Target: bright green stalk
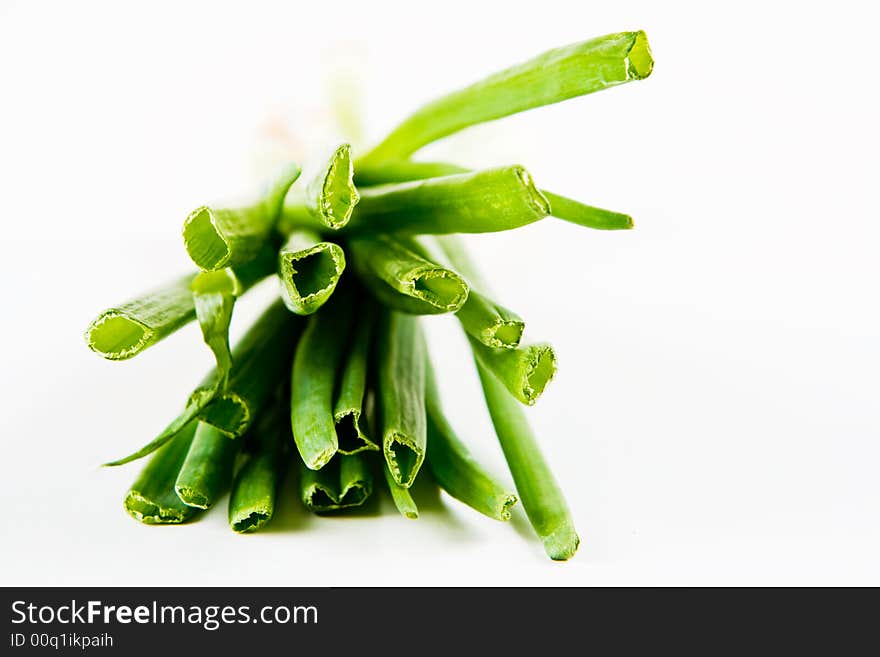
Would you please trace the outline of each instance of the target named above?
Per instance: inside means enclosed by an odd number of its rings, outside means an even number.
[[[542,454],[521,407],[491,373],[477,361],[477,367],[487,406],[497,435],[516,486],[517,491],[530,522],[543,543],[548,556],[554,560],[567,560],[573,556],[579,544],[579,539],[563,495],[553,475]]]
[[[587,205],[544,189],[540,190],[549,203],[550,213],[553,217],[586,227],[601,230],[624,230],[633,228],[632,216],[625,214]],[[379,185],[393,183],[398,183],[469,172],[469,169],[454,164],[439,162],[416,162],[407,160],[384,163],[376,169],[358,169],[358,185]]]
[[[275,249],[273,244],[266,244],[256,258],[234,270],[230,268],[196,274],[191,284],[191,288],[197,317],[204,340],[214,354],[216,362],[218,390],[225,389],[232,363],[229,341],[229,327],[236,298],[262,279],[272,274],[275,269]]]
[[[419,515],[418,509],[408,489],[397,484],[387,465],[383,463],[382,468],[387,485],[394,503],[399,512],[406,518],[411,519],[418,519]]]
[[[285,196],[300,174],[300,168],[294,164],[289,164],[283,170],[260,201],[250,206],[233,209],[202,206],[190,213],[183,225],[183,236],[186,249],[194,263],[202,270],[214,270],[244,264],[257,256],[262,246],[270,236],[280,215]]]
[[[516,496],[490,476],[471,455],[452,427],[443,411],[440,396],[429,357],[426,361],[426,401],[428,436],[427,464],[437,483],[451,495],[488,517],[502,521],[510,520],[510,510],[517,502]]]
[[[236,474],[229,499],[228,516],[230,525],[235,532],[246,533],[257,531],[272,519],[280,485],[289,464],[288,460],[285,456],[286,432],[281,429],[286,425],[286,418],[281,418],[282,413],[272,412],[269,417],[258,423],[249,435],[256,443],[256,449]]]
[[[378,343],[378,405],[384,457],[395,481],[405,488],[411,486],[424,460],[426,445],[425,384],[425,366],[426,346],[416,317],[391,311],[384,320]]]
[[[353,181],[354,172],[351,156],[351,148],[349,144],[343,144],[333,150],[329,157],[319,160],[320,164],[313,172],[307,171],[304,177],[308,182],[300,192],[291,194],[284,204],[283,216],[297,225],[309,224],[316,220],[321,226],[335,230],[341,228],[347,224],[354,208],[360,199]]]
[[[424,106],[405,120],[378,145],[363,158],[363,164],[372,166],[391,160],[404,159],[425,145],[467,127],[594,92],[634,80],[646,78],[652,72],[653,62],[645,33],[640,31],[612,34],[548,51],[528,61],[496,73],[481,81],[440,98]]]
[[[303,323],[289,312],[279,299],[263,313],[238,343],[233,351],[233,365],[225,392],[217,396],[199,416],[201,420],[214,426],[229,437],[240,437],[248,428],[272,393],[281,385],[287,371]],[[217,373],[213,371],[193,394],[190,400],[198,398],[201,391],[215,389]]]
[[[289,236],[287,241],[278,254],[278,268],[282,284],[282,297],[289,310],[300,315],[308,315],[318,310],[332,295],[346,266],[345,255],[342,248],[334,243],[322,241],[316,232],[308,230],[295,230]]]
[[[291,377],[291,400],[290,411],[293,436],[303,461],[309,469],[319,469],[325,466],[338,451],[338,442],[334,418],[334,393],[351,323],[351,295],[344,289],[320,312],[311,317],[296,350]]]
[[[469,291],[467,300],[455,314],[467,333],[487,346],[495,348],[516,348],[519,344],[526,324],[516,313],[497,303],[473,286],[485,286],[468,259],[463,246],[455,236],[442,236],[437,238],[425,237],[415,240],[416,247],[422,249],[418,254],[433,261],[438,262],[460,273],[467,281]]]
[[[90,349],[109,360],[124,360],[132,357],[166,337],[194,319],[195,311],[190,285],[194,274],[190,273],[128,302],[104,311],[92,323],[86,331],[85,338]]]
[[[552,216],[583,227],[601,230],[628,230],[633,228],[634,224],[632,217],[626,214],[587,205],[574,200],[542,189],[542,192],[550,203]]]
[[[198,510],[183,503],[176,494],[174,487],[177,476],[187,454],[195,432],[197,423],[193,421],[177,434],[175,439],[160,449],[152,458],[131,487],[124,500],[124,508],[132,517],[146,524],[177,524],[185,522],[195,516]]]
[[[301,325],[286,309],[280,300],[269,307],[239,342],[232,354],[234,364],[224,392],[219,390],[219,374],[215,368],[191,394],[184,410],[159,436],[139,450],[123,458],[108,462],[105,466],[118,466],[146,456],[168,442],[195,417],[213,425],[231,437],[236,437],[246,430],[270,394],[284,377],[285,361],[292,354]]]
[[[174,488],[181,501],[186,505],[202,509],[210,509],[228,489],[232,478],[235,459],[242,441],[231,440],[214,427],[200,421],[185,459],[176,480]]]
[[[339,453],[349,455],[364,451],[372,451],[380,449],[363,431],[361,425],[364,412],[365,393],[370,353],[376,316],[376,305],[364,297],[360,302],[353,322],[352,333],[340,373],[333,413]]]
[[[332,460],[328,465],[320,470],[312,470],[302,465],[301,470],[300,489],[302,502],[313,513],[324,513],[362,505],[371,496],[373,485],[373,475],[363,454],[346,456],[340,455]]]
[[[90,349],[110,360],[123,360],[133,357],[196,318],[198,301],[193,295],[197,290],[190,285],[201,287],[196,273],[189,273],[161,287],[130,301],[102,312],[92,323],[86,331],[85,338]],[[234,275],[239,281],[240,295],[261,280],[275,271],[274,250],[268,244],[254,260],[235,269]]]
[[[521,346],[514,349],[498,349],[486,346],[469,335],[469,340],[476,359],[484,368],[493,373],[508,391],[523,404],[534,405],[556,372],[556,357],[551,345],[544,343]]]
[[[550,204],[535,186],[528,171],[520,166],[514,165],[435,178],[372,187],[361,189],[361,200],[344,230],[346,234],[404,233],[409,234],[482,233],[509,230],[532,223],[550,214]],[[316,227],[314,222],[300,223],[294,218],[285,216],[283,227]]]
[[[457,274],[420,256],[408,239],[386,236],[377,236],[369,239],[353,239],[349,243],[353,264],[362,281],[381,302],[399,311],[414,314],[436,314],[456,311],[465,303],[468,293],[467,285]]]

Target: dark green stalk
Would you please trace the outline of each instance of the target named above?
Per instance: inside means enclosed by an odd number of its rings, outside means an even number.
[[[198,510],[183,503],[176,494],[174,487],[177,476],[187,454],[196,429],[196,422],[191,422],[176,434],[175,438],[156,452],[129,490],[124,501],[124,508],[132,517],[146,524],[177,524],[185,522],[195,516]]]
[[[377,236],[369,239],[354,239],[349,242],[353,265],[363,284],[383,303],[398,311],[413,314],[437,314],[456,311],[465,303],[468,293],[467,285],[456,273],[424,258],[418,254],[411,240],[405,238],[386,236]]]
[[[347,224],[354,208],[360,199],[353,181],[353,169],[350,144],[343,144],[333,150],[328,157],[318,159],[319,165],[313,171],[306,171],[304,178],[308,183],[299,189],[300,193],[292,193],[285,202],[283,215],[297,225],[310,224],[316,221],[322,226],[334,230],[341,228]]]
[[[300,174],[300,168],[294,164],[288,164],[269,187],[265,195],[255,204],[245,207],[232,209],[202,206],[191,212],[183,224],[183,235],[185,247],[193,262],[203,270],[214,270],[241,265],[253,259],[270,236],[280,215],[285,196]]]
[[[282,285],[282,297],[289,310],[300,315],[309,315],[318,310],[334,292],[346,265],[345,255],[341,247],[331,242],[322,241],[317,233],[309,230],[295,230],[288,237],[287,241],[278,254],[278,267]]]
[[[176,480],[174,488],[181,501],[186,505],[202,509],[210,509],[230,487],[235,459],[239,449],[241,441],[230,439],[213,426],[200,421],[185,459]]]
[[[548,51],[528,61],[501,71],[467,87],[442,97],[424,106],[405,120],[356,165],[368,168],[389,161],[404,159],[425,145],[467,127],[608,88],[630,81],[646,78],[652,72],[653,62],[645,33],[640,31],[612,34]]]
[[[343,361],[334,406],[333,415],[340,454],[350,455],[363,451],[377,451],[380,447],[362,431],[362,425],[369,360],[376,316],[376,306],[368,299],[362,298],[358,305],[346,354]]]
[[[522,409],[516,401],[491,373],[477,362],[477,367],[487,406],[497,435],[516,486],[517,491],[530,522],[543,543],[548,556],[554,560],[567,560],[574,555],[580,542],[564,497],[543,456]]]
[[[362,505],[370,497],[373,487],[373,475],[363,454],[346,456],[339,455],[323,468],[319,470],[312,470],[302,465],[300,484],[301,498],[305,506],[314,513],[325,513]]]
[[[633,228],[633,220],[629,215],[584,204],[577,201],[546,190],[542,188],[541,192],[549,203],[550,213],[553,217],[585,227],[602,230],[624,230]],[[407,160],[384,163],[376,169],[358,169],[358,185],[377,185],[406,182],[415,180],[466,173],[471,170],[454,164],[439,162],[415,162]]]
[[[394,504],[403,517],[410,519],[418,519],[419,515],[418,508],[411,495],[408,488],[404,488],[396,483],[387,465],[383,463],[382,468],[383,473]]]
[[[255,444],[255,450],[236,474],[230,496],[228,511],[228,517],[231,528],[236,532],[245,533],[257,531],[272,519],[280,485],[289,464],[285,449],[288,433],[284,428],[288,425],[283,413],[271,412],[268,418],[264,418],[248,435]]]
[[[293,364],[291,383],[291,423],[293,436],[302,459],[308,468],[319,469],[325,466],[339,449],[334,418],[334,395],[342,359],[351,325],[351,296],[348,290],[341,290],[320,312],[311,317],[297,348]]]
[[[494,375],[514,397],[524,404],[533,405],[543,392],[545,388],[556,372],[556,356],[551,346],[547,343],[542,343],[520,346],[514,349],[498,349],[486,346],[469,335],[469,340],[476,359],[480,364]]]
[[[471,455],[452,427],[443,411],[439,392],[429,357],[426,361],[427,382],[426,401],[428,436],[427,464],[437,483],[451,495],[486,516],[501,521],[510,520],[510,510],[517,502],[516,496],[492,477]]]
[[[425,457],[426,441],[425,390],[425,342],[416,317],[391,311],[387,314],[379,335],[378,346],[378,406],[382,438],[383,453],[394,480],[403,487],[407,488],[412,485]]]

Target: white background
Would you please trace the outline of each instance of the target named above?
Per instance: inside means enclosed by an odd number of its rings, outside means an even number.
[[[0,584],[351,584],[880,584],[880,461],[877,152],[876,23],[867,3],[672,3],[478,2],[236,3],[29,3],[0,1],[0,200],[2,307]],[[559,376],[529,415],[570,502],[583,543],[577,557],[564,565],[549,562],[520,512],[510,525],[492,522],[445,496],[414,523],[396,516],[387,499],[355,518],[309,518],[288,491],[272,530],[240,537],[227,530],[224,507],[184,527],[143,527],[124,514],[120,501],[140,465],[107,471],[97,464],[137,448],[164,426],[212,362],[193,325],[129,362],[105,362],[86,349],[81,334],[96,313],[188,268],[178,229],[190,208],[250,188],[285,147],[292,152],[313,142],[333,124],[327,101],[335,92],[364,120],[368,144],[422,102],[545,49],[610,32],[645,28],[658,63],[651,79],[467,131],[424,154],[477,166],[522,162],[544,187],[635,216],[636,230],[624,234],[590,231],[549,219],[521,230],[471,239],[502,301],[527,318],[532,338],[552,340],[560,357]],[[498,473],[506,473],[465,348],[448,317],[428,322],[435,355],[445,349],[440,368],[447,405],[475,452]],[[265,287],[240,302],[235,335],[274,292]]]

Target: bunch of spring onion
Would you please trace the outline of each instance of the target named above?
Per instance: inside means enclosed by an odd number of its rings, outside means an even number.
[[[340,144],[305,169],[289,163],[253,205],[242,207],[199,206],[182,224],[185,248],[198,270],[100,314],[86,331],[87,345],[110,360],[130,359],[195,319],[217,363],[190,395],[181,413],[148,445],[107,465],[119,465],[153,454],[124,499],[125,509],[136,519],[150,524],[183,523],[198,516],[229,492],[229,522],[235,532],[257,531],[272,519],[282,478],[293,465],[303,505],[317,514],[363,505],[379,482],[387,487],[396,506],[408,519],[419,516],[409,488],[425,468],[447,493],[493,519],[506,520],[518,499],[551,559],[564,560],[575,554],[579,541],[567,505],[520,407],[534,404],[555,372],[557,360],[549,343],[523,344],[524,320],[497,301],[454,234],[510,230],[550,216],[587,227],[607,230],[632,228],[630,216],[589,206],[537,187],[525,167],[514,165],[475,171],[451,164],[410,159],[421,147],[467,127],[649,76],[653,63],[645,33],[626,31],[555,49],[427,104],[404,121],[374,148],[355,161],[349,144]],[[453,312],[469,341],[491,419],[515,484],[515,492],[492,477],[470,454],[448,418],[440,396],[418,316]],[[280,278],[281,297],[265,310],[233,349],[227,331],[237,297],[269,275]]]

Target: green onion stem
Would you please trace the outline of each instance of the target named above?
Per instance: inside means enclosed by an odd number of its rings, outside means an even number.
[[[380,235],[370,238],[352,239],[348,245],[353,257],[353,265],[362,282],[379,301],[398,311],[413,314],[437,314],[457,311],[466,301],[468,294],[468,286],[456,273],[420,256],[413,242],[405,238]]]
[[[412,234],[480,233],[509,230],[532,223],[547,216],[550,212],[549,202],[534,185],[531,176],[523,166],[513,165],[434,178],[370,187],[360,190],[360,201],[348,224],[342,231],[348,235],[356,235],[394,232]],[[283,231],[298,227],[321,229],[320,223],[309,216],[285,215],[280,224]]]
[[[296,164],[287,164],[270,186],[262,199],[253,205],[236,209],[201,206],[189,214],[183,225],[183,237],[186,250],[195,264],[202,270],[215,270],[243,264],[257,256],[262,246],[270,236],[280,215],[287,192],[300,175],[301,169]]]
[[[528,61],[501,71],[467,87],[442,97],[422,107],[404,121],[358,163],[372,166],[391,160],[404,159],[425,145],[470,126],[601,90],[627,82],[648,77],[653,69],[653,61],[645,32],[640,31],[612,34],[550,50]]]
[[[626,214],[591,206],[549,191],[542,188],[541,192],[549,203],[550,213],[553,217],[581,226],[601,230],[622,230],[631,229],[634,224],[631,216]],[[437,162],[399,161],[384,163],[377,169],[359,169],[357,181],[362,185],[382,185],[466,173],[471,170],[454,164]]]
[[[333,415],[340,454],[350,455],[363,451],[379,451],[378,445],[366,435],[361,428],[365,413],[365,393],[368,374],[369,360],[377,311],[375,304],[371,300],[362,297],[353,321],[352,332],[341,368],[334,406]]]
[[[248,428],[270,396],[283,383],[303,323],[286,309],[282,301],[278,299],[265,311],[250,328],[233,350],[233,365],[225,392],[218,394],[200,414],[200,419],[214,426],[229,437],[240,437]],[[217,374],[214,370],[192,395],[191,400],[197,399],[202,391],[215,390]]]
[[[322,241],[318,234],[310,230],[293,230],[278,254],[278,269],[282,284],[282,297],[289,310],[300,315],[310,315],[319,309],[332,295],[346,266],[345,254],[340,246],[331,242]]]
[[[414,241],[421,248],[420,255],[442,264],[464,276],[469,288],[468,298],[456,313],[457,318],[466,332],[488,347],[509,349],[516,348],[519,344],[526,325],[520,316],[494,301],[484,293],[474,288],[485,285],[470,265],[463,247],[455,236],[441,236],[436,238],[424,237]]]
[[[290,411],[293,436],[303,462],[311,469],[319,469],[325,466],[337,452],[339,447],[334,418],[334,393],[352,319],[350,289],[341,289],[322,310],[311,317],[296,349],[291,376],[291,396]]]
[[[479,375],[490,416],[516,486],[517,491],[530,522],[543,543],[548,556],[554,560],[567,560],[573,556],[579,544],[579,539],[562,493],[551,471],[542,454],[522,409],[516,401],[493,375],[476,360]]]
[[[301,498],[305,506],[314,513],[325,513],[362,505],[371,495],[373,487],[373,474],[363,454],[345,456],[340,454],[320,470],[312,470],[302,465],[300,484]]]
[[[307,184],[291,193],[285,201],[283,215],[296,224],[317,222],[324,227],[335,230],[346,226],[359,199],[359,195],[353,181],[354,172],[350,144],[342,144],[325,157],[315,160],[321,164],[312,171],[305,171],[304,178]]]
[[[283,413],[272,411],[267,415],[263,415],[257,425],[250,430],[248,437],[255,445],[255,449],[236,474],[231,491],[228,510],[228,517],[231,528],[238,533],[249,533],[259,530],[272,519],[280,485],[289,464],[286,454],[286,420]]]
[[[426,401],[428,436],[427,464],[437,483],[451,495],[486,516],[501,521],[509,520],[511,507],[517,503],[517,497],[493,478],[471,455],[450,424],[443,410],[430,358],[426,358]]]
[[[503,349],[488,347],[473,337],[468,336],[475,357],[482,366],[492,373],[515,398],[527,405],[534,405],[556,372],[556,356],[551,346],[547,342],[520,346],[514,349]]]
[[[419,515],[418,508],[411,495],[409,489],[401,486],[395,481],[387,465],[388,464],[382,463],[382,470],[393,501],[396,507],[403,517],[410,519],[418,519]]]
[[[186,505],[202,509],[210,509],[228,489],[232,478],[235,459],[240,447],[241,441],[230,439],[213,426],[200,421],[185,459],[176,480],[175,491],[182,502]]]
[[[85,334],[86,343],[91,350],[110,360],[123,360],[133,357],[177,330],[195,318],[195,309],[190,284],[194,274],[190,273],[132,300],[104,311],[92,322]]]
[[[185,522],[195,516],[198,510],[183,503],[175,492],[175,482],[193,439],[197,423],[192,421],[176,434],[175,438],[156,452],[129,490],[124,500],[124,508],[132,517],[146,524],[177,524]]]
[[[378,342],[378,407],[384,457],[395,481],[405,488],[411,486],[424,460],[426,445],[425,382],[425,342],[416,317],[391,311],[385,315]]]

